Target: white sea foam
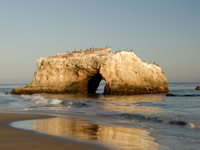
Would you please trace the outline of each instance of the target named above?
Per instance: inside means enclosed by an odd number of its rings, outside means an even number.
[[[197,123],[189,122],[188,125],[190,129],[199,129],[200,127],[200,123]]]
[[[25,101],[30,101],[34,103],[34,105],[44,106],[47,105],[57,105],[62,103],[64,101],[62,100],[53,98],[55,99],[52,99],[50,97],[50,99],[42,97],[38,95],[22,95],[19,97]]]
[[[189,128],[193,129],[197,127],[195,125],[194,123],[188,123]]]

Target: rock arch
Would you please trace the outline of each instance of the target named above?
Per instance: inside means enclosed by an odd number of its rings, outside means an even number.
[[[102,79],[106,80],[106,85],[104,89],[104,94],[116,94],[120,95],[135,94],[162,93],[169,92],[168,87],[167,80],[165,76],[160,67],[154,64],[148,63],[140,60],[140,59],[136,54],[132,52],[122,51],[116,53],[110,52],[111,48],[104,48],[102,49],[94,49],[83,51],[78,51],[70,53],[58,54],[57,55],[45,58],[40,58],[37,62],[38,68],[35,74],[33,81],[24,88],[18,88],[14,89],[12,93],[17,94],[27,94],[44,93],[48,93],[77,94],[75,93],[91,94],[95,93]]]

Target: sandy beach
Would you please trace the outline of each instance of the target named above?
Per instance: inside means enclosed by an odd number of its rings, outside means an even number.
[[[26,114],[6,113],[0,113],[0,132],[1,130],[0,139],[0,149],[13,150],[28,150],[26,149],[33,150],[41,149],[44,150],[95,150],[93,149],[97,150],[108,149],[99,145],[81,142],[78,142],[73,140],[47,135],[42,134],[32,131],[23,130],[11,127],[9,125],[11,122],[23,120],[37,119],[41,119],[50,118],[51,116],[46,115],[30,114]]]

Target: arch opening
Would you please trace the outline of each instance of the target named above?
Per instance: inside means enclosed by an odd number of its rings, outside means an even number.
[[[88,94],[96,94],[96,93],[101,81],[102,81],[103,78],[102,78],[101,74],[97,73],[99,74],[97,74],[91,78],[88,82]]]
[[[106,82],[103,78],[100,82],[98,87],[96,91],[97,94],[104,94],[104,90],[106,85]]]

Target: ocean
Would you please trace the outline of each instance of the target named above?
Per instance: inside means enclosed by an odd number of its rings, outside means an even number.
[[[23,95],[14,95],[10,94],[13,88],[22,87],[26,85],[4,84],[0,84],[0,112],[50,114],[58,117],[49,119],[39,120],[32,120],[15,122],[10,125],[28,130],[33,130],[40,132],[57,136],[61,136],[64,138],[71,138],[76,140],[99,143],[117,150],[142,150],[146,149],[151,150],[196,150],[200,148],[200,91],[194,90],[200,83],[169,83],[169,92],[175,96],[166,96],[166,94],[127,95],[122,96],[116,95],[103,95],[103,90],[106,82],[101,82],[96,94],[90,95],[71,95],[45,94]]]

